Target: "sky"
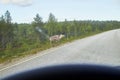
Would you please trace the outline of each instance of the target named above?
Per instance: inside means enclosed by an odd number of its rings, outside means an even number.
[[[103,20],[116,20],[120,21],[120,0],[0,0],[0,16],[5,14],[4,13],[8,10],[11,14],[12,20],[12,22],[23,23],[30,23],[34,20],[33,19],[37,13],[43,18],[43,21],[47,21],[50,13],[54,14],[58,21],[64,21],[65,19],[70,20]]]

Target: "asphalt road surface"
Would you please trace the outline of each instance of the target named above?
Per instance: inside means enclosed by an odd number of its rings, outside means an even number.
[[[109,31],[93,36],[78,40],[74,41],[75,42],[68,43],[58,47],[49,49],[38,53],[38,54],[22,59],[19,61],[13,62],[3,66],[4,65],[0,65],[0,78],[3,78],[7,76],[21,72],[32,69],[42,67],[53,65],[64,64],[74,64],[78,63],[82,64],[86,63],[85,64],[89,63],[90,64],[98,64],[114,66],[120,66],[120,29],[116,29],[118,30],[113,30]]]

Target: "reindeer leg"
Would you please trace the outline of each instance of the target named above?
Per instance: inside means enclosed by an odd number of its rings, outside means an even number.
[[[51,48],[52,46],[53,48],[52,44],[52,41],[50,41]]]

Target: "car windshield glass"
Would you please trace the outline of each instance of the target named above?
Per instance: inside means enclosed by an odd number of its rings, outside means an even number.
[[[120,1],[118,0],[0,0],[0,78],[1,78],[24,71],[42,67],[54,65],[67,64],[96,64],[112,66],[120,66],[120,10]]]

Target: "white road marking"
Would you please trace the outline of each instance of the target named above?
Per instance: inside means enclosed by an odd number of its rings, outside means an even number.
[[[24,61],[18,63],[11,66],[6,67],[2,69],[0,69],[0,71],[2,71],[10,68],[18,65],[26,62],[36,58],[47,54],[49,53],[44,53],[42,54],[41,54],[38,56],[33,57]],[[48,52],[50,53],[56,50],[57,49],[59,48],[57,48]]]

